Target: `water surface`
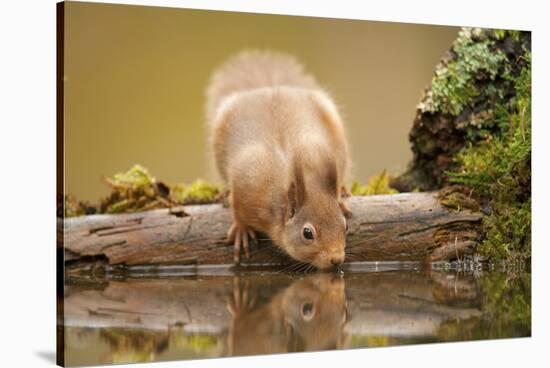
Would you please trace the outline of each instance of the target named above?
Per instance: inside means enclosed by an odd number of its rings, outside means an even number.
[[[139,273],[119,279],[68,278],[65,287],[65,356],[67,365],[83,365],[138,362],[338,349],[531,336],[531,274],[523,271],[467,271],[423,269],[415,266],[399,267],[377,264],[366,267],[350,267],[343,273],[284,274],[268,271],[250,271],[237,274],[227,271],[188,272],[166,269],[160,274]]]

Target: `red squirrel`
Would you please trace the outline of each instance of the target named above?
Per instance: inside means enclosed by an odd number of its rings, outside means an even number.
[[[217,168],[229,190],[229,203],[232,209],[233,223],[228,232],[228,242],[234,244],[234,261],[239,265],[241,250],[249,257],[250,242],[256,241],[256,232],[266,233],[275,244],[296,260],[307,263],[324,270],[342,265],[345,257],[346,218],[352,215],[344,200],[347,194],[344,184],[350,165],[349,150],[343,122],[332,99],[292,56],[264,51],[244,51],[231,58],[213,73],[207,92],[207,117],[213,151]]]

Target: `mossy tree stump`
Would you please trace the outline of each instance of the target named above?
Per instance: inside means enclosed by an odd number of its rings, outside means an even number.
[[[506,130],[507,122],[499,121],[500,110],[507,107],[516,95],[516,79],[525,67],[531,67],[526,57],[531,47],[531,32],[483,29],[479,28],[463,28],[449,50],[436,66],[434,76],[430,84],[425,90],[416,110],[416,115],[409,136],[413,153],[413,158],[407,171],[400,176],[393,179],[391,185],[400,191],[425,190],[435,190],[449,183],[445,172],[455,169],[456,164],[454,158],[463,148]]]

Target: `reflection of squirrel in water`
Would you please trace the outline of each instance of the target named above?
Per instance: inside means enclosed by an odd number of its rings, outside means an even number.
[[[349,167],[348,148],[343,123],[331,98],[320,88],[312,77],[304,73],[301,65],[291,57],[275,53],[253,51],[242,53],[231,59],[214,74],[208,90],[207,115],[217,167],[230,190],[229,200],[233,211],[233,224],[227,236],[235,248],[235,262],[239,264],[241,248],[249,256],[249,242],[256,239],[255,231],[266,233],[274,243],[295,259],[326,269],[343,263],[345,254],[346,216],[351,214],[342,198],[345,191],[343,184]]]
[[[255,297],[248,286],[241,290],[240,283],[236,283],[234,292],[228,304],[228,308],[232,316],[232,322],[228,337],[228,355],[242,355],[323,350],[344,348],[347,337],[344,330],[347,319],[347,312],[344,279],[328,274],[316,274],[296,281],[285,289],[279,292],[268,302],[259,306],[255,305]]]

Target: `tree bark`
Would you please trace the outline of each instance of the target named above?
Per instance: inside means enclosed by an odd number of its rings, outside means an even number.
[[[101,258],[110,265],[134,266],[138,265],[181,264],[231,264],[233,260],[233,249],[225,242],[226,234],[231,222],[231,210],[219,204],[189,206],[118,215],[95,215],[63,219],[58,219],[58,226],[62,236],[66,265],[82,265]],[[441,204],[435,192],[423,193],[410,193],[348,198],[348,204],[354,215],[348,222],[349,226],[346,249],[346,261],[434,261],[452,259],[474,250],[481,231],[480,226],[481,214],[467,209],[451,210]],[[259,265],[287,263],[289,259],[264,236],[259,236],[261,242],[253,246],[250,259],[240,260],[243,265]]]

